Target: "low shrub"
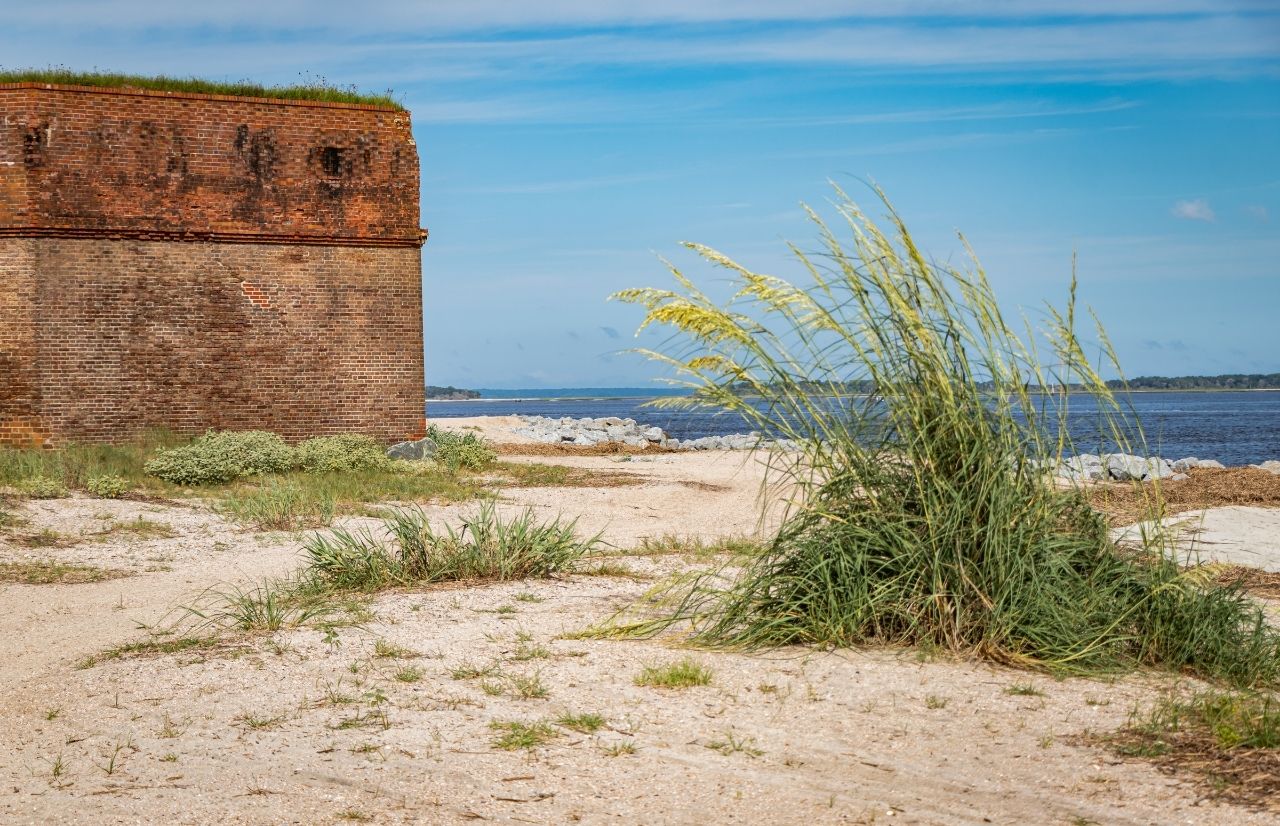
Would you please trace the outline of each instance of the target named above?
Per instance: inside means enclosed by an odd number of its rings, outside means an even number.
[[[67,495],[67,489],[60,479],[44,476],[34,476],[19,482],[16,486],[21,494],[33,499],[49,499],[60,498]]]
[[[107,499],[118,499],[131,488],[130,484],[120,476],[112,475],[100,475],[91,477],[85,483],[86,490],[95,497]]]
[[[491,466],[496,459],[496,453],[482,436],[472,432],[461,434],[441,429],[434,425],[428,427],[427,435],[437,446],[436,461],[452,470],[463,469],[481,470]]]
[[[302,442],[296,448],[299,467],[308,472],[317,473],[359,470],[386,470],[392,467],[383,447],[377,440],[369,436],[357,434],[341,434],[310,439]]]
[[[263,431],[211,431],[187,445],[160,451],[144,465],[146,473],[174,484],[195,486],[222,483],[253,475],[284,472],[296,466],[297,454],[278,435]]]

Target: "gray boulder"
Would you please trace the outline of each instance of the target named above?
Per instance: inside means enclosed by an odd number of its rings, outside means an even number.
[[[387,449],[386,454],[390,459],[402,459],[412,461],[420,461],[434,458],[438,450],[436,443],[431,438],[424,438],[419,440],[396,443]]]
[[[1276,475],[1280,475],[1280,460],[1269,460],[1254,466],[1256,467]]]
[[[1196,468],[1200,466],[1200,460],[1194,457],[1187,457],[1174,461],[1172,464],[1173,469],[1180,474],[1190,469]]]
[[[1201,468],[1223,469],[1224,465],[1220,462],[1211,459],[1199,460],[1199,461],[1196,467]]]
[[[1146,481],[1169,478],[1174,475],[1174,470],[1167,461],[1158,457],[1147,458],[1124,454],[1116,454],[1105,457],[1105,466],[1109,476],[1117,481]]]

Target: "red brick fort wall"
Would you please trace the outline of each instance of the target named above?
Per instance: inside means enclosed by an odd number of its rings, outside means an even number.
[[[0,441],[15,443],[117,440],[159,425],[194,434],[208,428],[269,428],[292,438],[354,430],[396,440],[420,430],[423,416],[421,281],[417,154],[407,113],[380,107],[16,84],[0,87]]]

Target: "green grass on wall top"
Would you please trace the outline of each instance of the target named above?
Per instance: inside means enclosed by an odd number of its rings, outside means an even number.
[[[401,110],[406,108],[392,96],[391,90],[378,94],[361,93],[355,86],[340,86],[331,84],[323,77],[305,76],[302,83],[285,86],[265,86],[247,81],[221,82],[192,77],[144,76],[105,72],[77,72],[61,66],[44,69],[0,69],[0,83],[21,83],[25,82],[117,88],[129,88],[159,91],[280,99],[306,100],[383,106]]]

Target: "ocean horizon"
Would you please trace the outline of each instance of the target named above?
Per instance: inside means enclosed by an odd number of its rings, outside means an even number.
[[[1145,429],[1149,454],[1173,459],[1189,457],[1217,460],[1229,465],[1244,465],[1280,458],[1280,390],[1211,390],[1153,391],[1134,391],[1126,397]],[[672,410],[647,406],[654,399],[678,394],[665,388],[629,388],[480,389],[480,399],[456,401],[427,401],[426,418],[521,415],[557,418],[597,418],[615,416],[662,428],[668,435],[682,440],[749,432],[752,428],[740,415],[713,410]],[[1098,421],[1091,397],[1081,393],[1070,407],[1069,427],[1080,451],[1093,451],[1090,431]]]

